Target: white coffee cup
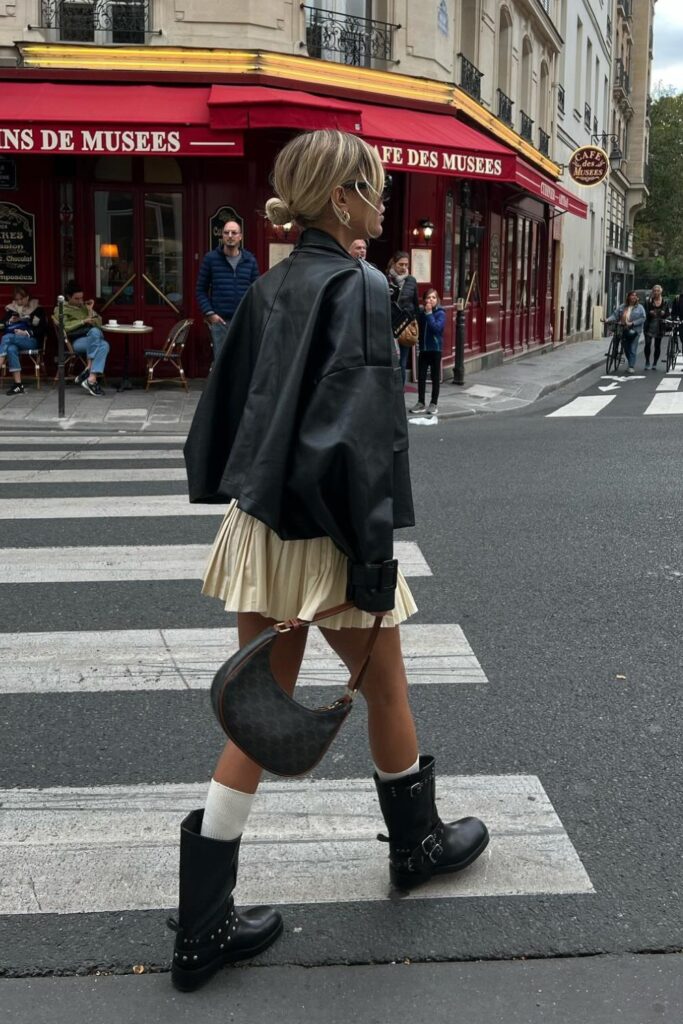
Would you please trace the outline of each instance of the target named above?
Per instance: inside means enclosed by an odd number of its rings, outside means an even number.
[[[118,320],[114,319],[109,319],[107,323],[111,326],[118,326]]]
[[[134,327],[143,327],[144,325],[144,321],[142,320],[136,320],[132,323]]]

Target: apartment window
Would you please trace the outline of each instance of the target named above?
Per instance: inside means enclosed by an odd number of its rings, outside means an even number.
[[[574,108],[577,112],[582,110],[581,99],[582,71],[581,63],[582,64],[584,48],[583,43],[583,26],[580,20],[577,20],[576,51],[576,56],[577,66],[575,72],[575,87]]]
[[[512,19],[506,8],[501,8],[498,38],[499,47],[498,58],[498,89],[508,96],[510,92],[512,35]]]
[[[58,30],[60,40],[72,42],[101,42],[127,44],[145,43],[149,28],[150,0],[120,0],[116,2],[109,0],[41,0],[41,28]]]

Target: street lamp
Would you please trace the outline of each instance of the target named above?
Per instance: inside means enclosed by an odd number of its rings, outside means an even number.
[[[624,155],[621,149],[618,135],[602,133],[603,134],[595,134],[591,136],[591,143],[597,145],[606,150],[608,141],[611,145],[608,158],[609,159],[610,169],[614,172],[619,171],[624,160]]]

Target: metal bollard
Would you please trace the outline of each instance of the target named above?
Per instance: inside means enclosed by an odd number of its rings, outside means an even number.
[[[65,418],[65,357],[64,334],[64,305],[65,299],[63,295],[57,296],[58,312],[58,418]]]

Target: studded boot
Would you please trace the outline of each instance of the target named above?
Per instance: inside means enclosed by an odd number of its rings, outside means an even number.
[[[268,948],[281,933],[283,925],[281,915],[270,907],[259,907],[237,912],[232,894],[235,887],[240,840],[226,841],[201,836],[201,825],[204,811],[200,809],[191,812],[181,824],[179,897],[178,919],[168,918],[168,925],[176,934],[171,973],[173,985],[181,991],[192,991],[203,984],[224,965],[249,958]]]
[[[390,879],[397,888],[410,889],[426,881],[434,875],[459,871],[471,864],[484,850],[490,841],[486,826],[477,818],[469,816],[446,825],[440,818],[435,804],[435,780],[434,757],[421,755],[419,771],[396,781],[382,782],[374,775],[381,809],[389,834],[377,836],[381,841],[389,842]]]

